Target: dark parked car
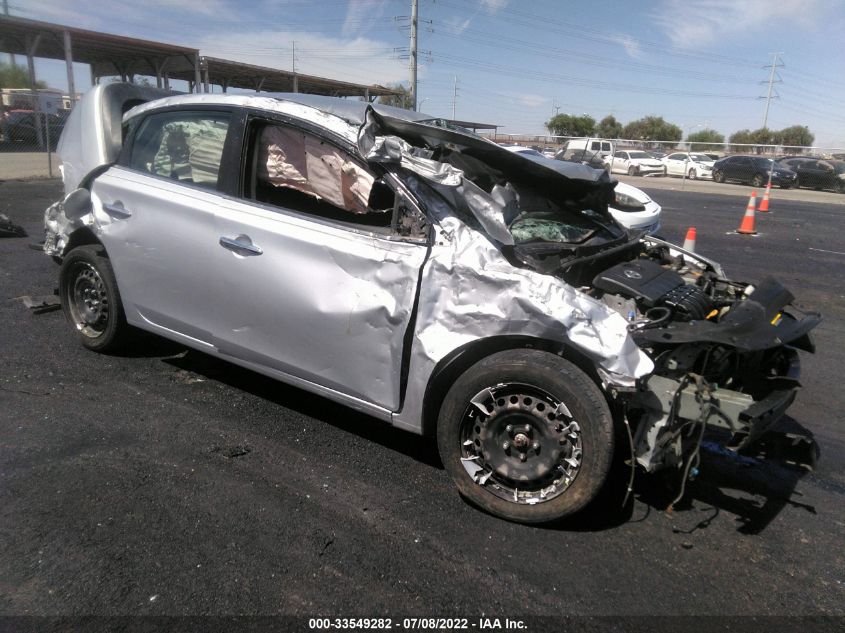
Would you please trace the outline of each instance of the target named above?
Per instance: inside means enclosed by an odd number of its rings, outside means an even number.
[[[713,164],[713,180],[720,183],[727,181],[737,181],[751,184],[756,187],[762,187],[768,182],[770,171],[772,184],[785,188],[796,186],[797,176],[795,172],[776,163],[766,157],[737,155],[724,158]]]
[[[6,113],[5,121],[0,128],[0,133],[4,133],[4,139],[14,143],[21,143],[37,147],[38,143],[38,137],[36,129],[36,113],[31,110],[13,110]],[[51,148],[55,148],[65,124],[66,113],[57,114],[41,115],[40,120],[40,125],[42,132],[42,139],[46,144],[47,134],[43,117],[47,116]]]
[[[796,172],[797,176],[796,186],[818,189],[828,189],[845,194],[845,161],[839,160],[824,160],[805,157],[792,157],[782,159],[779,164]]]

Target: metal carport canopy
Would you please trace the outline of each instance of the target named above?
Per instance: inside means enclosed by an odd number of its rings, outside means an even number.
[[[198,49],[149,41],[4,15],[0,17],[0,51],[34,57],[81,62],[92,66],[92,82],[96,77],[118,75],[128,79],[137,74],[156,76],[160,80],[165,73],[188,70],[193,74],[192,81],[199,78],[194,68],[199,56]],[[69,91],[73,93],[72,73],[69,72]]]
[[[331,96],[357,96],[369,98],[399,94],[396,90],[377,85],[366,85],[319,77],[211,57],[203,56],[201,60],[202,81],[206,84],[206,92],[209,84],[220,85],[225,92],[228,88],[236,88],[270,92],[295,92]],[[184,71],[169,73],[173,79],[190,79]]]

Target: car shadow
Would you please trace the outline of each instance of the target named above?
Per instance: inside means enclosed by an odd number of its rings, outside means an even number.
[[[788,458],[778,448],[759,443],[746,454],[741,455],[725,449],[709,435],[702,446],[698,476],[687,482],[682,500],[670,507],[680,488],[680,471],[672,469],[654,474],[636,472],[631,495],[626,495],[630,475],[629,454],[618,454],[610,470],[606,484],[594,500],[575,516],[537,528],[581,532],[597,532],[616,528],[624,524],[648,521],[653,514],[671,513],[682,525],[684,517],[690,516],[690,526],[673,529],[680,533],[691,533],[708,527],[723,512],[735,516],[742,534],[760,534],[787,505],[816,515],[815,506],[802,501],[796,486],[809,469],[790,466],[781,461],[763,461],[756,453],[765,453],[777,460]],[[371,416],[225,361],[154,336],[143,336],[127,355],[141,357],[160,357],[163,362],[177,369],[192,372],[338,428],[438,469],[443,467],[434,441],[393,427]],[[785,416],[773,430],[798,436],[810,436],[809,432],[791,417]],[[626,446],[626,437],[624,443],[617,440],[617,446]]]
[[[160,344],[159,351],[177,352],[163,355],[162,361],[178,369],[195,373],[294,411],[404,454],[429,466],[439,469],[443,468],[435,443],[432,438],[419,436],[392,426],[371,416],[325,398],[233,364],[227,361],[165,341]],[[144,356],[154,356],[151,347]]]
[[[631,495],[626,501],[625,494],[630,476],[630,466],[621,458],[613,465],[607,484],[598,497],[577,515],[549,527],[569,531],[602,531],[630,523],[648,521],[653,514],[670,514],[681,526],[688,517],[688,526],[672,528],[674,532],[688,534],[709,527],[723,512],[732,515],[738,524],[737,531],[742,534],[755,535],[761,533],[787,505],[816,515],[816,508],[803,500],[797,484],[812,469],[794,463],[797,451],[801,453],[805,461],[814,463],[819,456],[818,447],[814,442],[796,438],[812,438],[811,433],[793,418],[785,415],[775,426],[770,434],[739,454],[724,448],[718,435],[707,437],[702,445],[698,476],[687,482],[682,498],[673,505],[681,486],[680,471],[672,469],[652,474],[637,471]]]

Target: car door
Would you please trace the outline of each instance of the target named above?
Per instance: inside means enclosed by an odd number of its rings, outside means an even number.
[[[621,151],[617,151],[613,156],[611,160],[611,173],[626,173],[628,168],[627,152]]]
[[[683,160],[684,156],[683,154],[676,153],[668,156],[666,160],[668,174],[673,175],[682,175],[684,166]]]
[[[149,113],[139,122],[117,165],[110,168],[95,180],[92,189],[95,220],[114,269],[128,321],[142,328],[183,335],[212,346],[211,316],[219,302],[211,254],[216,242],[215,211],[221,199],[218,186],[221,162],[232,112],[223,110],[173,110]]]
[[[413,316],[420,271],[428,252],[428,232],[399,235],[399,214],[420,214],[398,181],[379,179],[342,146],[304,129],[294,121],[271,121],[258,116],[249,122],[245,143],[242,184],[237,194],[218,206],[216,227],[218,243],[211,253],[215,270],[220,270],[224,300],[219,307],[220,326],[217,346],[222,353],[394,411],[399,409],[404,341]]]

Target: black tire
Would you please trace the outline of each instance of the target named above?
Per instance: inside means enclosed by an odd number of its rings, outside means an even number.
[[[753,186],[758,188],[763,186],[764,182],[764,177],[760,174],[755,174],[752,179],[751,182]]]
[[[66,317],[76,330],[82,343],[86,348],[103,353],[117,351],[124,344],[129,327],[126,321],[114,273],[104,248],[100,245],[82,245],[69,252],[61,264],[59,289],[61,302]]]
[[[437,425],[438,449],[445,468],[464,497],[493,515],[520,523],[541,523],[557,520],[577,512],[597,495],[605,481],[611,465],[614,449],[613,420],[607,403],[597,385],[582,371],[570,362],[548,352],[522,349],[496,353],[475,364],[459,377],[447,394],[442,404]],[[476,469],[472,476],[468,469]]]
[[[725,179],[725,176],[723,171],[719,170],[714,170],[713,173],[713,178],[715,182],[720,183],[724,183]]]
[[[635,165],[629,166],[627,175],[632,176],[637,176],[639,172],[639,168]]]
[[[688,179],[693,180],[695,180],[697,177],[695,168],[691,168],[688,173]]]

